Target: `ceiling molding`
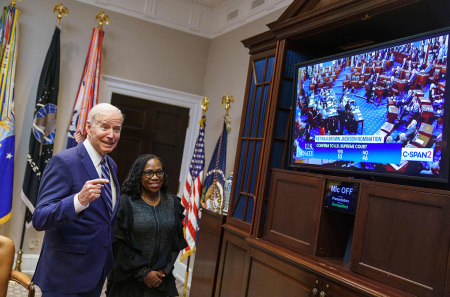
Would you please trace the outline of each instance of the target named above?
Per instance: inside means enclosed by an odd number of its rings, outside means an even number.
[[[284,8],[291,4],[294,0],[134,0],[130,1],[116,0],[77,0],[77,1],[99,7],[103,10],[108,11],[112,11],[168,27],[200,36],[212,39],[246,24],[266,15],[278,9]]]

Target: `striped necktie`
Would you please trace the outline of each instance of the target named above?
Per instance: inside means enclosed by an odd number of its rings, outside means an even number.
[[[110,216],[112,215],[112,196],[111,181],[110,176],[109,170],[107,166],[107,162],[105,157],[103,157],[101,163],[102,178],[107,179],[110,181],[109,183],[105,183],[104,186],[104,192],[106,195],[106,199],[105,199],[108,211]]]

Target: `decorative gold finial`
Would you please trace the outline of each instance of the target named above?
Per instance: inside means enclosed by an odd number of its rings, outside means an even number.
[[[57,24],[59,27],[60,23],[63,13],[67,18],[68,14],[68,8],[63,6],[63,4],[61,3],[57,3],[54,8],[53,13],[57,12]]]
[[[13,7],[15,7],[16,3],[16,0],[11,0],[10,6]],[[19,0],[20,3],[22,0]]]
[[[205,128],[206,118],[206,112],[208,109],[209,99],[205,96],[202,101],[202,106],[201,104],[202,112],[202,117],[199,123],[202,127],[203,129]]]
[[[202,101],[202,103],[201,107],[203,112],[203,116],[207,115],[206,114],[207,109],[208,110],[209,99],[205,96]]]
[[[105,12],[104,11],[100,11],[96,16],[96,20],[99,19],[98,26],[99,29],[102,30],[103,23],[104,21],[106,25],[109,25],[109,16],[105,14]]]
[[[229,95],[226,93],[225,92],[225,96],[222,97],[222,106],[224,106],[225,104],[226,116],[228,116],[228,112],[231,106],[230,103],[234,103],[234,99],[233,96]]]

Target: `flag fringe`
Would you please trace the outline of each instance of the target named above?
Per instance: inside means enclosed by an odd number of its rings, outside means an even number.
[[[6,222],[11,218],[12,214],[12,209],[7,215],[1,218],[0,219],[0,225],[1,225]]]
[[[182,262],[185,258],[190,256],[195,253],[196,249],[195,245],[193,248],[183,254],[180,259],[180,262]]]

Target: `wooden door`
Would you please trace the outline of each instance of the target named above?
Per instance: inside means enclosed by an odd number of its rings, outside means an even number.
[[[141,99],[114,93],[112,95],[111,104],[116,106],[121,110],[125,117],[120,141],[115,149],[110,155],[114,159],[118,166],[118,178],[121,185],[126,177],[130,168],[137,157],[142,154],[153,154],[158,156],[164,161],[168,178],[169,192],[176,194],[178,192],[179,178],[186,132],[189,116],[189,109],[148,100]]]

